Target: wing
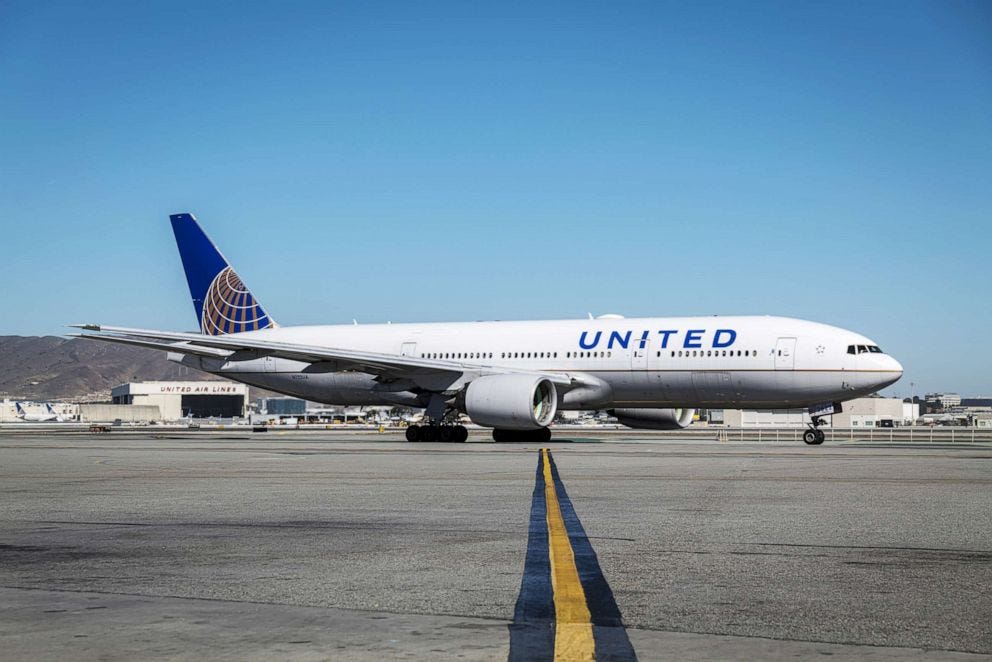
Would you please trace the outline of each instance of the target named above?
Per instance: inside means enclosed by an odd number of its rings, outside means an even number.
[[[99,334],[72,334],[76,337],[174,352],[235,362],[251,360],[270,356],[308,363],[313,369],[331,371],[356,371],[376,375],[380,381],[410,380],[417,382],[418,377],[439,376],[445,372],[455,381],[493,374],[530,374],[541,375],[565,390],[587,384],[588,380],[581,374],[519,370],[505,367],[446,360],[439,360],[364,351],[297,344],[246,337],[239,333],[213,336],[190,333],[160,331],[89,324],[71,326]],[[426,380],[434,384],[437,379]]]

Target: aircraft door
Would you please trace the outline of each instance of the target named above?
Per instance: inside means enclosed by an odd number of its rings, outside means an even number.
[[[643,401],[650,400],[652,391],[655,387],[651,382],[648,371],[649,341],[636,338],[632,340],[630,349],[623,353],[629,355],[630,370],[621,372],[614,383],[614,395],[618,398],[633,401]],[[622,362],[618,367],[624,366]],[[617,347],[612,351],[618,351]]]
[[[797,338],[779,338],[775,350],[775,370],[792,370],[794,366],[796,342]]]
[[[401,346],[401,350],[400,355],[406,357],[416,357],[416,350],[417,342],[404,342]]]
[[[646,371],[648,367],[649,343],[649,339],[634,339],[634,347],[631,352],[631,371]]]

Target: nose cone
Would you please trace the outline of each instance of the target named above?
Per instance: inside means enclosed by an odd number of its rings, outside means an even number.
[[[876,370],[879,378],[876,386],[876,390],[880,390],[898,381],[902,376],[904,371],[902,365],[893,357],[886,355],[879,356],[877,355],[873,357],[876,363]]]

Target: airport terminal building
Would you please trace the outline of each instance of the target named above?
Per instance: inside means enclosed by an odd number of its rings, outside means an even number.
[[[219,417],[224,418],[245,418],[248,414],[249,393],[247,385],[224,381],[167,382],[152,381],[122,384],[112,389],[112,401],[114,405],[143,405],[158,406],[163,420],[177,420],[190,416],[197,418]]]
[[[828,427],[844,428],[875,427],[889,427],[911,425],[920,417],[919,405],[904,402],[898,398],[868,397],[843,402],[843,412],[825,418],[824,424]],[[729,427],[804,427],[812,421],[805,409],[783,410],[740,410],[726,409],[711,411],[711,423],[722,423]]]

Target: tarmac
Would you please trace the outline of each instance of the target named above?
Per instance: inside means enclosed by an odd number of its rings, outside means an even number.
[[[23,434],[0,432],[0,658],[41,660],[210,659],[378,660],[387,659],[477,660],[550,659],[551,650],[510,650],[514,632],[537,625],[526,621],[531,561],[548,556],[535,537],[541,482],[540,448],[531,445],[490,443],[478,432],[465,444],[406,444],[399,434],[202,432]],[[607,629],[630,644],[624,652],[597,650],[597,659],[686,660],[768,659],[899,660],[992,660],[992,444],[831,442],[815,448],[794,442],[673,441],[660,437],[579,431],[548,444],[557,472],[565,521],[596,626],[594,600],[609,598],[621,617]],[[601,585],[591,589],[585,563],[600,571]]]

